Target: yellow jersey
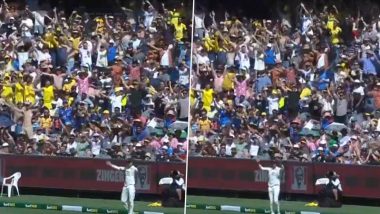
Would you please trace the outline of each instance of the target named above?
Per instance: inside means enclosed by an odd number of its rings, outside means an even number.
[[[18,103],[23,103],[24,101],[24,88],[22,84],[20,83],[16,83],[15,86],[15,101],[16,105]]]
[[[186,25],[182,23],[178,23],[180,24],[176,24],[174,25],[175,29],[175,37],[177,41],[181,41],[184,38],[185,32],[187,29]]]
[[[8,86],[6,85],[11,83],[9,81],[5,81],[4,83],[5,85],[3,87],[2,94],[1,92],[1,97],[5,99],[8,102],[13,102],[13,90],[12,86]]]
[[[313,94],[312,93],[311,89],[310,89],[306,87],[307,88],[305,88],[301,91],[300,98],[302,99],[308,97],[309,97]]]
[[[225,75],[225,77],[223,81],[222,88],[225,90],[230,90],[234,89],[234,82],[236,75],[235,73],[229,72]]]
[[[35,104],[35,92],[33,84],[29,84],[31,85],[25,85],[24,88],[24,98],[26,102],[31,102],[29,103]]]
[[[335,27],[337,28],[331,30],[331,34],[332,44],[338,44],[340,41],[340,34],[342,31],[343,30],[339,27]]]
[[[205,89],[202,91],[203,97],[202,101],[203,103],[203,108],[207,110],[207,112],[211,111],[211,107],[213,100],[214,94],[214,90],[212,89]]]
[[[51,86],[45,87],[43,89],[43,98],[44,106],[50,110],[52,109],[52,103],[54,99],[54,88],[51,84]]]

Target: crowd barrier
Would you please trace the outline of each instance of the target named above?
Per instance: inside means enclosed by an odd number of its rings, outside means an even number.
[[[311,163],[289,162],[284,162],[285,169],[282,181],[281,193],[286,193],[307,194],[311,195],[319,193],[314,184],[317,179],[323,177],[328,171],[333,170],[339,174],[343,189],[343,195],[347,197],[374,198],[380,198],[380,166],[358,165],[347,165],[328,163]],[[267,180],[268,176],[266,172],[260,170],[256,161],[252,160],[216,158],[203,158],[191,157],[188,161],[188,188],[199,189],[244,191],[267,192]],[[271,162],[262,161],[262,166],[270,166]]]
[[[22,173],[22,177],[19,182],[19,186],[23,187],[46,188],[77,190],[92,190],[96,191],[119,192],[124,182],[124,172],[114,170],[105,164],[106,160],[100,159],[70,158],[35,156],[0,155],[0,180],[18,171]],[[312,163],[284,162],[285,169],[282,184],[281,193],[317,194],[318,189],[314,185],[315,180],[324,176],[328,171],[333,170],[339,173],[343,188],[343,195],[347,197],[374,198],[380,198],[380,166],[372,166],[346,165],[326,163]],[[267,192],[267,172],[259,170],[258,165],[254,160],[208,158],[200,158],[192,157],[188,159],[189,167],[187,188],[199,189],[244,191]],[[139,169],[136,186],[137,191],[141,193],[160,194],[158,183],[159,179],[168,175],[174,169],[186,173],[186,167],[185,163],[161,162],[147,162],[143,161],[134,163]],[[114,160],[113,164],[122,165],[126,163],[122,160]],[[270,166],[270,162],[262,161],[262,165]]]
[[[57,157],[35,156],[4,155],[0,155],[0,181],[3,177],[7,177],[16,172],[21,172],[22,176],[19,182],[19,186],[23,187],[63,189],[72,190],[95,191],[120,192],[124,181],[124,172],[115,170],[106,165],[106,160],[102,159],[73,158]],[[133,163],[139,170],[136,183],[136,191],[140,193],[159,194],[160,190],[158,183],[159,179],[168,176],[171,170],[178,170],[184,174],[187,166],[183,163],[165,162],[150,162],[142,161]],[[113,160],[112,163],[123,166],[126,162],[122,160]]]
[[[56,205],[42,204],[30,203],[8,202],[0,202],[0,209],[1,207],[8,208],[23,208],[27,209],[44,210],[68,211],[71,212],[88,213],[109,214],[128,214],[128,211],[126,210],[111,209],[105,208],[93,208],[80,206],[66,205]],[[144,211],[133,212],[139,214],[167,214],[165,213],[160,212]]]

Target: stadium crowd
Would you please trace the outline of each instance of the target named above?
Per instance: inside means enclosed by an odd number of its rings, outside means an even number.
[[[263,160],[275,159],[308,162],[333,162],[345,164],[380,164],[380,152],[379,138],[380,130],[380,36],[380,12],[378,4],[367,1],[358,3],[361,8],[344,5],[348,1],[340,1],[342,5],[321,5],[320,7],[299,3],[296,9],[285,4],[271,10],[277,11],[277,16],[272,13],[273,19],[257,20],[239,13],[230,15],[235,10],[218,7],[217,11],[205,7],[197,9],[194,19],[194,39],[190,97],[191,113],[191,128],[189,142],[189,156],[205,157],[242,158],[249,159],[257,157]],[[296,11],[296,18],[292,21],[291,15]]]
[[[79,10],[74,10],[69,14],[62,8],[57,8],[44,4],[37,8],[3,2],[0,7],[0,61],[1,66],[0,135],[0,154],[13,154],[123,159],[129,157],[139,160],[164,161],[186,161],[186,145],[189,98],[190,34],[191,11],[186,11],[187,5],[178,1],[168,5],[155,1],[143,1],[129,1],[130,5],[120,6],[115,13],[95,16],[86,11],[85,7]]]

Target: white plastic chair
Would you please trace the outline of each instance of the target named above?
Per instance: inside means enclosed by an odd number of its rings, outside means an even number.
[[[4,186],[7,186],[8,190],[8,197],[11,197],[12,187],[15,187],[18,195],[19,197],[19,193],[18,182],[21,177],[21,172],[17,172],[12,175],[8,177],[4,178],[3,177],[3,181],[1,189],[1,193],[0,197],[2,197],[3,193],[3,190]],[[6,182],[10,180],[10,183],[8,183]]]

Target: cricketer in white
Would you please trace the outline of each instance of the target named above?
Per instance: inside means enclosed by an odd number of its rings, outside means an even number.
[[[129,214],[133,214],[135,193],[135,185],[136,173],[138,173],[138,169],[134,166],[132,160],[128,159],[126,167],[114,165],[109,161],[106,162],[106,164],[114,169],[122,171],[125,171],[125,180],[121,196],[121,201],[125,204],[124,206],[128,211]]]
[[[280,210],[279,197],[280,190],[281,176],[281,172],[284,168],[284,166],[279,164],[275,162],[273,163],[272,167],[264,167],[260,164],[260,160],[256,159],[257,162],[261,170],[269,171],[268,172],[268,190],[270,202],[270,206],[271,214],[274,214],[273,205],[274,203],[277,207],[277,213],[280,214]]]

